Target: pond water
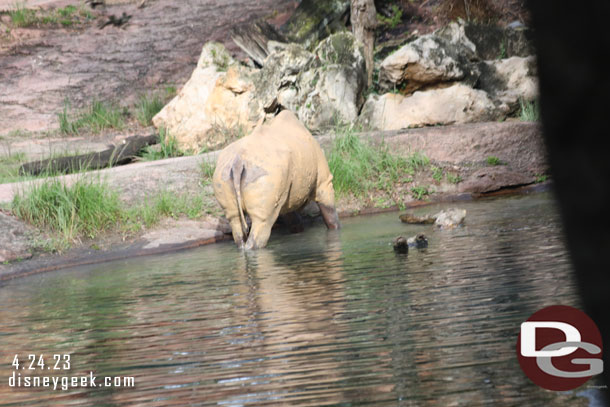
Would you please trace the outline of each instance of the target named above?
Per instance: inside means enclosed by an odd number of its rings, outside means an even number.
[[[0,406],[235,406],[258,405],[336,406],[446,406],[503,405],[598,406],[599,390],[588,387],[561,393],[542,390],[528,380],[518,366],[515,349],[519,324],[540,307],[557,304],[580,307],[554,204],[548,193],[422,208],[416,212],[425,213],[455,205],[469,210],[464,228],[440,231],[432,226],[402,225],[397,212],[342,220],[343,230],[329,232],[319,223],[294,236],[275,230],[267,249],[245,255],[228,242],[163,256],[141,258],[43,274],[10,281],[0,286]],[[62,389],[9,387],[9,379],[33,376],[73,377],[93,373],[97,387]],[[429,237],[429,248],[395,255],[390,241],[400,234],[408,236],[423,232]],[[134,377],[135,388],[100,387],[103,377]],[[70,369],[56,371],[53,355],[70,355]],[[29,370],[28,354],[43,355],[44,366]],[[17,370],[11,365],[17,353],[22,364]]]

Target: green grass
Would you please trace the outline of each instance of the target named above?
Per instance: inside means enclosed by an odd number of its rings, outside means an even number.
[[[67,247],[72,242],[82,236],[93,238],[100,233],[113,227],[121,215],[121,205],[117,193],[103,182],[98,179],[82,177],[78,179],[73,185],[68,186],[58,180],[49,180],[32,185],[29,189],[16,194],[12,203],[12,210],[15,215],[40,229],[49,230],[55,234],[62,246]]]
[[[443,177],[443,172],[442,168],[436,167],[437,166],[433,166],[431,167],[432,173],[432,178],[436,181],[440,183]]]
[[[70,105],[66,101],[62,112],[58,114],[60,132],[67,135],[75,135],[85,130],[95,133],[98,133],[106,129],[124,129],[127,111],[116,104],[98,101],[94,101],[85,109],[78,113],[74,114],[70,113]]]
[[[147,94],[140,96],[134,108],[135,116],[139,123],[143,126],[151,126],[153,117],[165,106],[165,100],[158,94]]]
[[[36,11],[31,9],[27,9],[24,3],[16,3],[16,9],[8,12],[12,23],[16,27],[28,27],[33,25],[37,23],[38,19],[36,15]]]
[[[78,7],[71,5],[61,8],[49,10],[35,10],[26,8],[25,3],[17,3],[15,9],[9,12],[12,25],[16,27],[29,27],[37,25],[60,25],[65,27],[69,27],[83,22],[83,19],[90,20],[95,18],[91,12],[86,9],[84,5]]]
[[[155,225],[163,218],[185,216],[192,219],[208,214],[218,215],[213,196],[205,192],[195,195],[181,194],[169,191],[164,191],[150,197],[145,202],[135,205],[126,205],[120,201],[118,191],[99,178],[82,176],[71,187],[56,179],[48,179],[32,185],[16,194],[11,205],[12,213],[19,218],[48,233],[52,237],[41,245],[45,250],[56,251],[64,250],[83,238],[94,238],[106,232],[113,231],[124,233],[132,233]]]
[[[374,189],[380,190],[390,193],[396,183],[404,181],[420,169],[429,164],[428,158],[419,153],[414,153],[406,158],[391,152],[385,143],[374,146],[360,139],[355,132],[354,127],[336,127],[333,144],[328,155],[328,162],[333,178],[333,186],[338,195],[352,194],[356,196],[362,196]]]
[[[205,159],[201,162],[200,166],[202,174],[207,180],[211,180],[213,176],[216,166],[216,165],[215,161],[212,161]]]
[[[394,4],[391,7],[392,12],[390,17],[387,17],[381,14],[377,13],[377,18],[380,23],[388,26],[392,29],[396,27],[400,23],[402,19],[402,9],[398,5]]]
[[[429,192],[428,187],[424,186],[415,186],[410,189],[411,194],[414,199],[421,200],[425,198],[425,197],[429,195]]]
[[[144,148],[140,154],[144,161],[151,161],[182,156],[186,153],[179,148],[176,138],[170,135],[168,130],[164,128],[159,128],[159,144],[156,146],[148,146]]]
[[[493,166],[501,165],[501,162],[499,158],[495,156],[490,156],[488,157],[487,157],[486,161],[488,165]]]
[[[520,102],[520,110],[519,117],[521,121],[535,122],[540,120],[540,115],[538,103],[536,100],[532,101],[526,101],[520,97],[519,104]]]
[[[446,176],[447,181],[452,184],[457,184],[463,180],[461,176],[458,174],[447,173]]]
[[[162,219],[167,217],[176,218],[184,216],[190,219],[195,219],[205,214],[216,214],[214,210],[213,197],[205,194],[193,195],[181,195],[174,192],[167,191],[163,191],[154,196],[142,204],[131,207],[123,211],[121,220],[123,231],[135,232],[145,228],[151,227],[159,223]]]
[[[25,161],[25,154],[21,152],[17,153],[11,153],[5,156],[0,156],[0,184],[4,183],[13,182],[21,178],[19,171],[19,165]]]

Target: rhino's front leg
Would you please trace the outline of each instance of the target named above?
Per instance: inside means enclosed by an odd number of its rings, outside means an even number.
[[[324,221],[328,229],[339,229],[340,225],[338,215],[335,206],[328,206],[322,203],[318,203]]]

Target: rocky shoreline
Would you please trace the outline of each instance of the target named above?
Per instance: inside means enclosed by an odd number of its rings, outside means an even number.
[[[429,170],[416,174],[418,183],[430,185],[432,191],[426,199],[418,200],[405,193],[400,194],[404,208],[440,202],[467,200],[507,193],[526,193],[546,189],[549,184],[543,176],[549,170],[539,124],[515,121],[501,122],[489,122],[385,132],[369,132],[358,135],[373,143],[382,141],[397,153],[403,155],[416,150],[426,155],[434,166],[450,170],[463,179],[460,183],[438,182]],[[2,261],[0,268],[0,280],[44,271],[136,256],[157,254],[194,247],[230,239],[230,229],[220,216],[209,216],[198,220],[181,219],[166,219],[155,227],[128,238],[118,235],[105,235],[97,239],[84,241],[63,254],[51,254],[38,251],[32,248],[32,228],[6,213],[0,212],[0,221],[3,232],[0,238]],[[147,196],[170,186],[175,191],[206,191],[213,200],[210,186],[199,183],[201,161],[214,162],[216,152],[199,155],[132,164],[93,172],[117,188],[123,201],[130,205],[136,204]],[[374,199],[363,200],[350,197],[339,197],[337,201],[338,213],[343,217],[398,210],[397,205],[378,205]],[[14,192],[24,188],[23,183],[0,185],[0,204],[10,202]],[[319,143],[327,149],[332,140],[332,136],[318,136]],[[68,184],[83,175],[73,174],[59,177]],[[491,156],[498,157],[499,163],[490,164],[487,159]]]

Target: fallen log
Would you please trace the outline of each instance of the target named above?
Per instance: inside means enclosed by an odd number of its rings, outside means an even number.
[[[123,142],[115,146],[111,146],[107,149],[102,151],[70,156],[59,157],[25,163],[20,168],[20,174],[25,175],[39,175],[46,172],[51,173],[67,173],[104,168],[129,163],[145,146],[159,143],[159,137],[157,133],[152,135],[127,137]]]

